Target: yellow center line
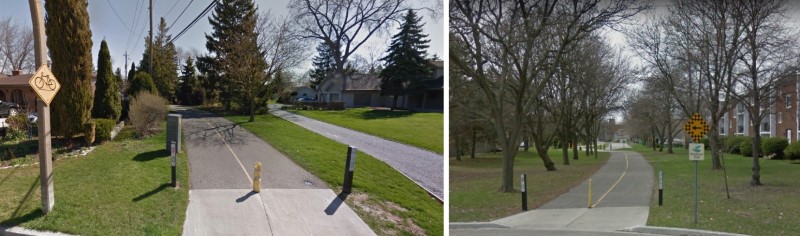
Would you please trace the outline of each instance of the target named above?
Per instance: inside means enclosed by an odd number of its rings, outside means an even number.
[[[622,174],[614,184],[599,198],[595,204],[590,207],[593,208],[603,200],[605,196],[611,192],[623,178],[625,175],[627,171],[629,165],[627,152],[623,152],[625,153],[625,158],[626,164],[625,169]]]
[[[201,120],[205,121],[211,128],[214,128],[214,130],[219,137],[226,146],[230,152],[235,158],[240,166],[247,177],[248,180],[251,184],[252,186],[253,181],[246,169],[236,154],[225,140],[224,138],[219,132],[208,120],[204,119]]]

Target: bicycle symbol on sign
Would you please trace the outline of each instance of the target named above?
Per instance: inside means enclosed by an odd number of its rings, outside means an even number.
[[[56,89],[56,83],[54,79],[49,77],[51,76],[49,75],[41,75],[37,77],[36,76],[34,83],[37,88],[41,90],[48,90],[52,91]],[[47,86],[47,88],[44,87]]]

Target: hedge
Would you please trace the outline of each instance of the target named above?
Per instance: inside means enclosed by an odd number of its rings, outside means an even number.
[[[784,150],[785,156],[786,157],[791,160],[795,160],[800,159],[800,142],[795,142],[791,144]]]
[[[726,137],[724,140],[724,151],[728,152],[732,154],[741,154],[741,152],[740,147],[742,143],[747,141],[751,139],[750,138],[745,136],[729,136],[731,137]]]
[[[761,143],[762,150],[764,156],[771,155],[775,154],[771,159],[784,159],[784,150],[788,147],[788,143],[787,139],[778,137],[773,138],[762,138]]]
[[[96,135],[96,142],[102,143],[103,142],[111,140],[111,133],[114,128],[116,124],[115,120],[111,119],[92,119],[92,120],[96,125],[95,131]]]
[[[742,142],[739,144],[740,154],[744,156],[745,157],[752,157],[753,153],[752,145],[752,141],[751,139],[746,137],[746,139]]]

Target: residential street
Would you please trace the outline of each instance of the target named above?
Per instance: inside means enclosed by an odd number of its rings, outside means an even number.
[[[355,147],[360,151],[368,154],[388,164],[409,178],[439,199],[443,199],[443,176],[444,172],[443,167],[443,163],[444,159],[442,155],[415,147],[384,139],[349,129],[319,121],[278,109],[280,105],[270,105],[270,113],[335,141]],[[442,131],[432,130],[431,132],[444,132]]]
[[[651,165],[640,155],[634,152],[612,152],[612,155],[606,164],[591,177],[593,190],[592,201],[595,208],[588,209],[588,180],[537,209],[489,222],[477,223],[450,223],[450,235],[474,235],[485,234],[520,235],[534,233],[569,231],[571,235],[594,235],[594,232],[603,232],[603,235],[624,235],[631,234],[616,231],[646,225],[649,211],[649,205],[654,185],[654,177]]]
[[[370,228],[318,178],[305,170],[253,134],[228,120],[207,112],[175,106],[175,110],[183,116],[182,124],[185,143],[189,158],[191,191],[184,230],[184,235],[332,235],[374,235]],[[254,171],[254,164],[258,161],[262,162],[261,193],[252,192],[252,178]]]

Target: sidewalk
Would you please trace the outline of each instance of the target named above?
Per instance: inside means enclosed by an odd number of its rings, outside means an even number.
[[[188,152],[190,168],[190,193],[186,219],[183,235],[374,235],[371,229],[343,202],[341,198],[322,181],[254,135],[228,120],[210,113],[176,106],[175,111],[183,116],[182,123],[186,148]],[[253,165],[257,162],[263,163],[261,193],[252,192]]]
[[[415,147],[388,140],[356,131],[309,118],[285,111],[279,109],[280,105],[270,105],[270,113],[337,142],[356,147],[360,151],[368,154],[388,164],[413,181],[440,200],[443,200],[444,194],[444,171],[443,167],[444,163],[444,159],[442,155]]]

